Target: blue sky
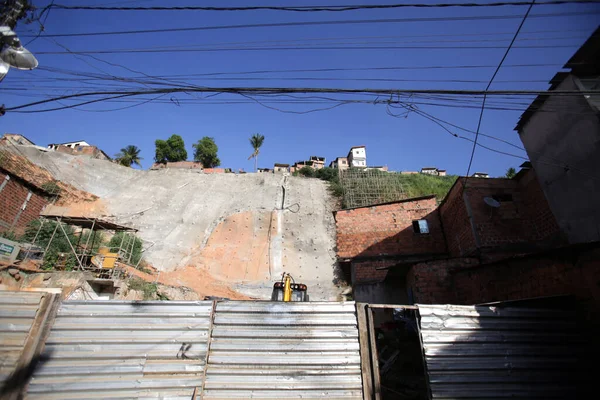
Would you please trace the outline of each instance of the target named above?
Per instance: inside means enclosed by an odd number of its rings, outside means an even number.
[[[283,47],[349,44],[362,47],[385,46],[453,46],[449,49],[361,49],[225,51],[117,54],[96,54],[103,60],[154,76],[178,75],[198,86],[241,86],[484,90],[521,19],[509,19],[322,25],[244,29],[228,29],[111,36],[61,37],[53,39],[72,51],[155,48],[160,46],[267,47]],[[466,174],[472,143],[452,137],[439,126],[414,113],[398,119],[387,114],[385,104],[348,104],[329,110],[303,114],[285,113],[267,108],[243,97],[176,94],[164,96],[161,103],[105,102],[59,111],[26,114],[9,112],[0,119],[0,132],[21,133],[40,145],[84,139],[112,155],[130,143],[142,148],[143,168],[150,167],[154,154],[154,141],[177,133],[184,138],[190,159],[193,153],[192,144],[203,136],[215,137],[223,167],[251,170],[254,162],[246,160],[252,151],[247,139],[255,132],[266,136],[258,166],[271,167],[274,162],[293,162],[317,155],[330,159],[345,155],[351,146],[366,145],[369,165],[388,165],[391,170],[417,170],[424,166],[436,166],[453,174]],[[339,13],[233,12],[139,12],[51,10],[45,24],[45,34],[308,21],[416,18],[525,14],[526,7],[371,10]],[[516,43],[504,64],[548,64],[534,67],[503,67],[490,89],[544,90],[552,77],[598,25],[599,4],[535,6]],[[0,102],[10,107],[50,97],[90,90],[107,90],[118,84],[107,80],[85,83],[47,68],[124,77],[145,77],[82,55],[44,53],[65,51],[51,40],[42,36],[26,47],[36,54],[42,68],[32,71],[12,70],[0,84]],[[485,110],[481,132],[521,145],[514,129],[521,110]],[[479,111],[476,101],[468,104],[473,108],[464,108],[456,101],[449,108],[422,104],[432,101],[417,99],[419,109],[464,128],[476,130]],[[523,160],[477,148],[472,171],[487,171],[493,176],[502,175],[509,166],[518,167]],[[220,75],[206,79],[191,74],[224,73],[247,71],[334,68],[376,68],[380,67],[412,67],[416,69]],[[123,5],[198,5],[196,1],[119,1]],[[277,104],[269,105],[294,112],[328,107],[332,104]],[[482,137],[481,144],[525,157],[522,150]],[[70,5],[113,5],[109,0],[62,0],[55,3]],[[17,30],[26,44],[39,26],[20,23]],[[535,14],[580,12],[588,10],[588,14],[537,18]],[[488,65],[484,68],[422,69],[418,67]],[[205,5],[249,5],[245,1],[201,2]],[[509,107],[525,109],[530,99],[499,99],[519,103]],[[262,1],[251,4],[298,5],[302,2]],[[353,4],[351,0],[314,2],[310,4]],[[137,105],[126,109],[111,112],[105,110]],[[49,2],[34,1],[40,8]],[[473,135],[455,130],[471,139]],[[518,48],[540,45],[544,48]],[[372,79],[396,79],[386,82]]]

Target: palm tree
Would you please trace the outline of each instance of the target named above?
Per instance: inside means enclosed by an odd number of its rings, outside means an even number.
[[[259,152],[260,147],[262,146],[265,138],[263,135],[257,133],[253,135],[250,139],[250,143],[254,150],[253,154],[247,159],[255,158],[254,159],[254,167],[255,173],[257,170],[257,160]]]
[[[117,163],[126,167],[130,167],[135,164],[141,167],[141,162],[142,158],[138,156],[141,151],[137,146],[129,145],[124,148],[122,148],[120,152],[115,156]]]

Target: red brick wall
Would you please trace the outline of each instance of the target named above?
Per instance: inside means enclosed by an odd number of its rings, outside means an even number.
[[[463,184],[461,178],[459,179],[448,194],[444,202],[440,207],[440,214],[449,252],[450,255],[455,257],[473,253],[476,249],[476,245],[466,207],[462,195]]]
[[[10,227],[26,199],[30,189],[24,185],[22,181],[11,174],[10,179],[0,193],[0,231],[7,231]],[[40,195],[38,191],[32,190],[32,196],[27,204],[26,208],[21,214],[14,228],[14,232],[22,233],[29,222],[38,218],[40,213],[48,203],[46,197]],[[6,174],[0,171],[0,183],[4,181]]]
[[[518,180],[521,190],[524,208],[526,214],[529,220],[529,236],[536,240],[543,240],[549,238],[556,237],[561,235],[560,229],[556,219],[551,210],[534,170],[530,169]]]
[[[446,249],[444,238],[436,206],[436,198],[425,199],[340,211],[336,213],[337,245],[338,257],[342,258],[392,256],[445,253]],[[424,218],[428,221],[430,233],[425,235],[414,233],[411,221]]]
[[[465,270],[455,273],[453,279],[456,290],[456,301],[460,304],[472,304],[477,303],[563,295],[574,295],[586,305],[586,310],[600,317],[600,249],[596,249],[573,253],[567,249],[563,254],[556,254],[508,260],[501,262]]]
[[[207,168],[203,169],[203,172],[207,174],[214,174],[225,173],[225,169],[221,168]]]
[[[391,267],[398,262],[394,260],[364,260],[360,261],[351,261],[351,278],[353,284],[362,283],[371,283],[384,281],[388,273],[388,269],[377,269],[380,268],[384,268]]]
[[[407,287],[412,292],[414,303],[437,304],[442,303],[456,303],[456,295],[452,272],[456,270],[465,268],[479,264],[478,259],[474,258],[461,258],[457,259],[438,260],[415,264],[411,268],[407,276]]]
[[[464,191],[470,206],[480,246],[483,251],[498,251],[513,245],[531,244],[543,241],[556,245],[560,232],[558,226],[535,176],[531,169],[523,175],[520,180],[497,178],[488,179],[478,178],[467,179],[467,187]],[[475,255],[477,247],[462,192],[462,182],[458,181],[440,208],[440,212],[450,255],[455,257]],[[492,208],[483,201],[487,197],[493,197],[511,195],[513,200],[502,201],[499,208]]]

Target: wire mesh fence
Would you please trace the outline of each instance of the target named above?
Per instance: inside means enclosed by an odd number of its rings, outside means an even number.
[[[361,207],[376,204],[405,199],[407,197],[403,188],[401,175],[396,173],[390,173],[374,169],[351,168],[339,171],[339,178],[343,191],[343,195],[342,208],[346,209],[348,208]]]

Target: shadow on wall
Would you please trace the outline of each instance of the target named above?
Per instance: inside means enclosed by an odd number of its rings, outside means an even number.
[[[357,240],[362,249],[351,261],[351,274],[354,287],[354,296],[355,300],[364,302],[392,304],[397,303],[408,303],[412,300],[410,294],[406,290],[406,278],[411,266],[420,261],[447,257],[446,245],[438,210],[418,209],[397,219],[388,225],[388,232],[376,231],[383,226],[374,224],[372,232],[361,233]]]

